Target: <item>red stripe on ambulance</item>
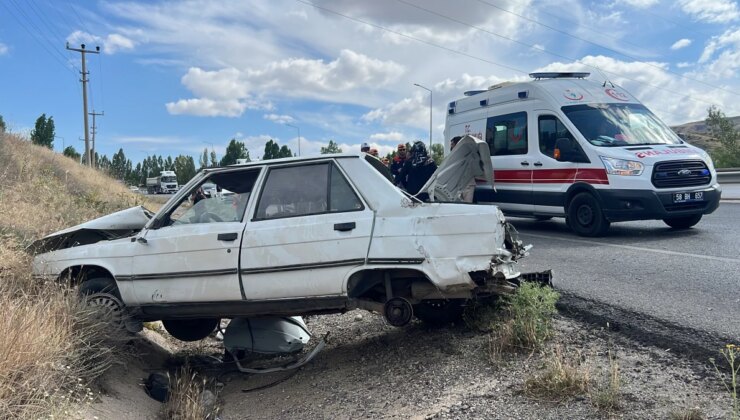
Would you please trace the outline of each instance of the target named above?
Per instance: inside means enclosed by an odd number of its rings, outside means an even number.
[[[551,169],[529,170],[494,170],[494,182],[501,183],[528,184],[547,184],[551,183],[566,184],[572,184],[576,182],[582,182],[592,184],[609,185],[606,169],[592,169],[576,168],[574,169]]]

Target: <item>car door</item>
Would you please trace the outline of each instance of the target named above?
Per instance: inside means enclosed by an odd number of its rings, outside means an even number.
[[[537,149],[535,154],[532,179],[533,187],[534,210],[536,214],[541,215],[559,216],[564,214],[564,208],[567,190],[578,178],[579,163],[558,158],[555,151],[558,140],[566,139],[573,144],[577,146],[575,138],[567,127],[552,111],[541,110],[534,113],[537,120]]]
[[[353,268],[365,263],[372,233],[374,214],[362,200],[338,165],[331,160],[315,162],[304,162],[272,167],[268,171],[255,209],[247,225],[241,253],[241,271],[243,287],[248,300],[262,300],[345,295],[344,280]]]
[[[532,198],[532,170],[535,159],[531,152],[526,112],[522,111],[488,117],[486,131],[486,140],[491,151],[495,190],[479,188],[476,192],[476,202],[493,202],[508,214],[531,214],[534,209]]]
[[[243,216],[260,170],[253,168],[215,173],[204,181],[215,183],[218,189],[234,193],[228,196],[217,194],[207,197],[199,192],[202,183],[189,192],[178,205],[155,221],[156,228],[147,229],[142,235],[133,256],[134,290],[141,305],[151,304],[235,301],[243,299],[238,272],[239,248],[244,228]]]

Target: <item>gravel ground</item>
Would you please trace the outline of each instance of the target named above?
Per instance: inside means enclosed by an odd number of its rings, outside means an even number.
[[[87,412],[87,418],[157,418],[160,405],[147,397],[139,383],[150,371],[171,368],[185,357],[191,357],[193,365],[218,384],[222,419],[395,418],[436,419],[480,418],[493,419],[592,419],[596,418],[669,419],[672,411],[697,407],[706,419],[726,418],[731,403],[709,365],[680,357],[671,350],[641,345],[607,329],[560,316],[554,322],[557,334],[543,352],[507,355],[503,361],[493,364],[488,357],[489,335],[471,330],[464,325],[450,325],[443,328],[431,328],[419,322],[400,328],[388,326],[380,316],[356,310],[347,314],[312,317],[305,320],[314,336],[306,352],[315,345],[318,338],[330,332],[327,347],[311,362],[297,371],[258,375],[240,374],[228,365],[214,364],[209,356],[221,356],[221,343],[211,338],[195,344],[184,344],[156,332],[145,331],[146,340],[136,346],[142,355],[123,369],[109,375],[104,397]],[[620,372],[620,409],[610,412],[597,410],[589,393],[559,401],[554,398],[535,398],[524,393],[524,381],[543,372],[554,348],[561,348],[565,354],[579,358],[590,373],[592,388],[603,387],[607,383],[610,353],[615,354]],[[266,385],[265,389],[245,392]],[[262,365],[270,360],[257,360]]]
[[[616,355],[621,374],[621,409],[612,413],[596,410],[588,394],[558,402],[529,397],[523,391],[525,380],[541,372],[550,352],[512,355],[495,367],[487,357],[489,335],[471,331],[463,325],[432,329],[418,322],[401,329],[387,326],[381,317],[363,311],[345,314],[310,318],[307,323],[316,337],[330,331],[329,345],[319,356],[288,380],[267,389],[246,393],[241,391],[279,380],[285,373],[262,376],[227,375],[222,395],[225,419],[252,418],[454,418],[521,419],[669,418],[670,411],[698,407],[707,418],[722,418],[730,403],[707,365],[681,359],[668,350],[643,347],[610,332],[560,317],[555,322],[557,337],[548,345],[550,349],[560,346],[567,354],[580,354],[596,387],[607,382],[609,365],[608,352]]]

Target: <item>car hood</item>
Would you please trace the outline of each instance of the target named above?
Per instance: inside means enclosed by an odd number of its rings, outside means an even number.
[[[651,166],[660,161],[673,160],[683,160],[685,159],[706,161],[706,155],[702,150],[688,144],[683,144],[679,145],[653,145],[635,146],[609,147],[599,148],[599,155],[610,157],[621,159],[636,160]]]
[[[466,135],[458,143],[433,174],[420,191],[428,193],[431,201],[445,202],[460,201],[462,193],[475,178],[482,178],[493,187],[493,170],[490,155],[490,150],[487,143],[474,137]]]
[[[141,230],[149,221],[154,214],[142,206],[138,206],[110,214],[48,235],[32,243],[27,249],[33,254],[39,254],[82,245],[87,245],[104,240],[110,240],[128,236]]]

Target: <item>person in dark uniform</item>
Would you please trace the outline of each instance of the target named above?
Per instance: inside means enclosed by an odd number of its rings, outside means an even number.
[[[390,168],[396,184],[398,184],[398,176],[403,166],[407,159],[407,155],[406,144],[402,143],[398,145],[396,154],[393,158]]]
[[[409,158],[404,164],[397,179],[397,183],[410,194],[416,196],[420,190],[436,170],[437,166],[433,159],[429,156],[424,143],[420,141],[416,141],[412,146]],[[427,193],[422,193],[416,197],[426,202],[429,198]]]

